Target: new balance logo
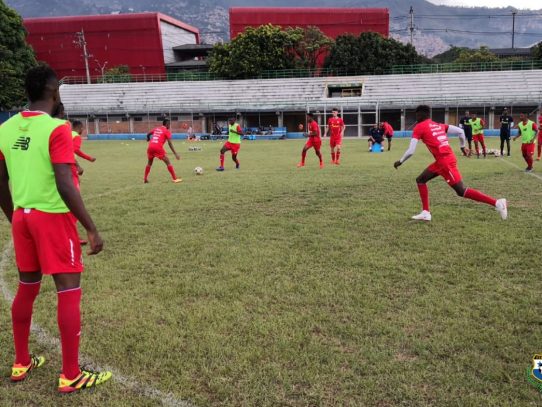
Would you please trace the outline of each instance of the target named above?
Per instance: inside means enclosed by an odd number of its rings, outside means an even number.
[[[22,149],[20,150],[24,151],[28,150],[31,139],[28,137],[20,136],[14,144],[12,148],[13,149],[17,150],[18,149]]]

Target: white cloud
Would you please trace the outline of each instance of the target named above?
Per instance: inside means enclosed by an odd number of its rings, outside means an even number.
[[[427,0],[434,4],[453,6],[478,7],[504,7],[511,6],[520,9],[531,9],[538,10],[542,8],[542,4],[540,0],[520,0],[516,1],[504,0],[478,0],[474,2],[466,0]]]

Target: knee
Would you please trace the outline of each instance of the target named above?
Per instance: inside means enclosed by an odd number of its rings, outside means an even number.
[[[416,179],[416,183],[419,184],[424,184],[426,183],[424,178],[422,176],[418,176]]]

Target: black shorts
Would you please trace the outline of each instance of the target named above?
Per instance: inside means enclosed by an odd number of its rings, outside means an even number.
[[[387,136],[385,136],[388,141],[392,141],[391,140],[393,136],[385,135]]]
[[[472,133],[469,133],[465,132],[465,136],[468,142],[471,143],[472,141]]]
[[[509,140],[510,138],[510,131],[509,129],[505,129],[501,128],[500,131],[500,136],[501,140]]]

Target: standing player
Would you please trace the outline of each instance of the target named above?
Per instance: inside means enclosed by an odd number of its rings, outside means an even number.
[[[236,118],[233,117],[228,120],[228,141],[225,143],[220,151],[220,166],[215,170],[220,171],[224,171],[224,166],[225,154],[227,151],[231,151],[232,159],[235,163],[236,169],[240,169],[240,164],[237,157],[240,149],[241,143],[241,138],[244,134],[240,125],[236,122]]]
[[[75,155],[76,155],[90,162],[95,162],[97,158],[91,157],[93,156],[88,155],[81,150],[82,142],[83,124],[81,121],[75,120],[72,124],[72,134],[74,151]]]
[[[414,154],[418,141],[422,140],[436,160],[420,174],[416,179],[423,209],[421,213],[412,217],[413,220],[431,221],[432,218],[429,207],[429,196],[427,182],[441,175],[446,181],[455,191],[459,196],[494,206],[501,216],[503,220],[507,219],[507,204],[506,199],[499,199],[497,200],[474,189],[465,187],[462,181],[461,175],[457,168],[457,161],[447,137],[448,126],[434,122],[430,118],[430,106],[421,105],[416,108],[416,116],[417,124],[414,129],[412,138],[408,149],[400,160],[393,163],[396,169]]]
[[[526,172],[533,172],[533,159],[535,148],[535,143],[537,136],[537,131],[538,129],[536,123],[528,119],[528,115],[525,113],[520,113],[520,121],[517,126],[519,130],[518,136],[514,137],[514,141],[521,136],[522,138],[522,144],[521,149],[523,157],[527,164]]]
[[[538,136],[537,157],[537,161],[540,161],[541,159],[542,147],[542,112],[538,117]]]
[[[93,372],[79,368],[78,358],[81,323],[80,309],[81,293],[80,280],[83,269],[81,248],[71,214],[76,217],[86,230],[90,246],[89,255],[99,254],[103,247],[103,242],[73,182],[71,167],[75,164],[69,123],[50,117],[60,102],[58,82],[55,72],[47,66],[41,65],[30,70],[25,78],[25,87],[30,109],[11,117],[0,129],[0,205],[12,227],[12,232],[16,261],[19,272],[19,286],[11,308],[15,349],[15,359],[11,375],[11,381],[23,381],[34,368],[41,367],[45,361],[44,356],[34,356],[29,353],[29,338],[33,304],[39,292],[43,274],[53,276],[58,298],[57,315],[62,353],[62,370],[58,384],[58,391],[62,393],[74,392],[101,384],[111,378],[111,372]]]
[[[471,119],[469,111],[465,111],[465,116],[460,119],[459,123],[459,127],[463,129],[465,134],[466,139],[468,143],[468,150],[469,152],[467,156],[470,157],[472,149],[472,127],[470,123],[470,119]]]
[[[392,138],[394,134],[394,130],[392,126],[387,122],[381,122],[379,128],[383,131],[383,135],[386,137],[387,141],[387,147],[388,145],[387,151],[391,151],[391,146]]]
[[[175,171],[169,159],[163,146],[167,140],[167,142],[176,159],[179,160],[180,158],[179,154],[176,152],[172,142],[172,135],[170,131],[170,119],[164,119],[161,126],[154,129],[147,134],[147,140],[149,143],[147,151],[148,163],[145,169],[144,179],[144,183],[148,183],[148,179],[154,159],[157,158],[161,160],[165,163],[174,183],[179,183],[183,180],[177,177]]]
[[[514,126],[513,117],[509,115],[507,107],[505,107],[500,118],[500,125],[501,123],[500,132],[500,150],[501,158],[504,154],[504,147],[505,141],[507,148],[507,156],[510,156],[510,131]]]
[[[302,151],[301,162],[297,164],[297,167],[304,167],[307,152],[310,148],[314,148],[316,154],[319,159],[320,168],[324,168],[323,160],[320,149],[321,149],[321,145],[320,128],[314,117],[312,113],[307,113],[308,127],[308,131],[306,135],[308,139]]]
[[[342,141],[343,135],[344,137],[345,126],[344,122],[342,118],[338,117],[338,108],[332,108],[332,117],[328,119],[328,122],[326,128],[325,137],[330,131],[330,146],[331,150],[332,164],[340,165],[340,161]]]
[[[483,155],[486,159],[486,149],[484,137],[483,130],[485,126],[485,121],[482,119],[477,117],[477,113],[473,113],[471,118],[469,122],[471,126],[472,130],[473,139],[476,151],[477,158],[480,158],[479,142],[482,147]]]

